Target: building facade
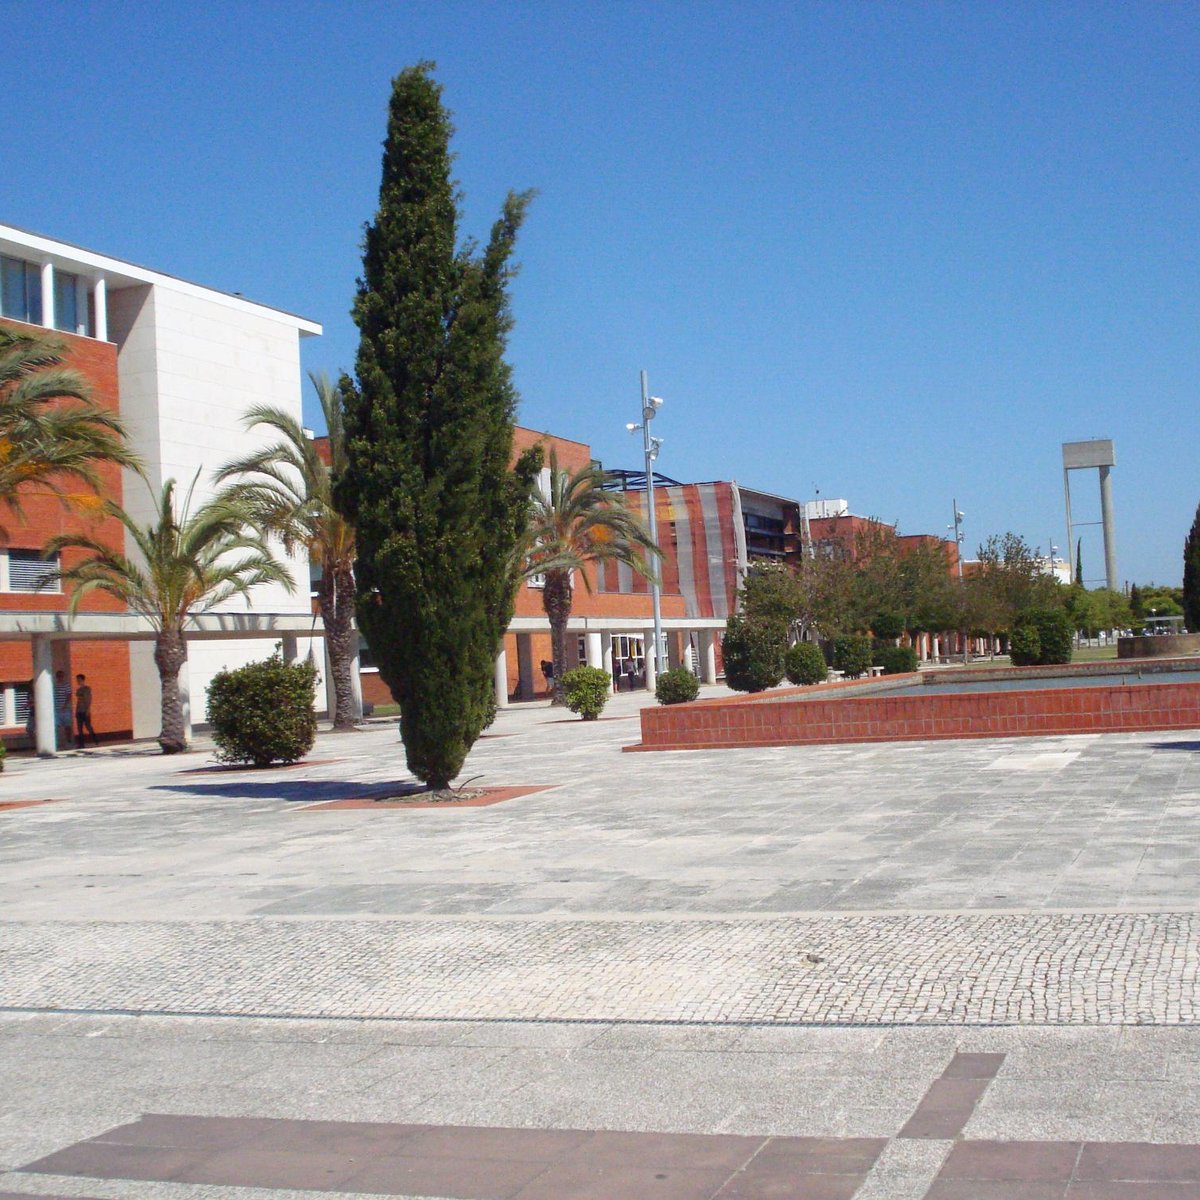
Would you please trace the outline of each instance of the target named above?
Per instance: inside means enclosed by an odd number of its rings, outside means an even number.
[[[65,362],[87,378],[98,401],[119,414],[145,467],[146,481],[130,472],[104,472],[105,490],[138,522],[149,522],[163,481],[176,479],[181,499],[191,490],[193,507],[213,495],[212,474],[233,455],[252,449],[263,433],[245,429],[245,413],[258,404],[278,407],[301,418],[300,338],[320,334],[319,324],[271,307],[10,226],[0,225],[0,321],[15,327],[51,332],[65,344]],[[82,531],[119,541],[124,532],[115,521],[97,525],[47,496],[23,502],[24,518],[10,520],[0,603],[10,631],[0,645],[0,680],[5,686],[5,735],[24,733],[27,687],[34,668],[32,638],[13,636],[11,614],[64,611],[69,597],[29,587],[30,556],[54,533]],[[54,638],[54,669],[87,674],[93,687],[96,728],[112,735],[151,737],[159,732],[159,685],[150,642],[141,636],[114,640]],[[192,719],[203,721],[206,685],[221,667],[239,665],[270,653],[260,637],[235,637],[239,617],[247,613],[308,616],[308,563],[291,560],[294,592],[276,584],[255,588],[252,606],[238,598],[219,606],[229,628],[189,642],[189,662],[180,684]],[[115,612],[120,606],[94,592],[83,604],[84,612]]]

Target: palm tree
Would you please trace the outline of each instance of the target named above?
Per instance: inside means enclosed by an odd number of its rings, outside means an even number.
[[[559,469],[555,452],[551,451],[548,493],[535,489],[531,502],[530,523],[523,546],[522,578],[543,576],[542,602],[551,626],[553,669],[553,704],[563,704],[562,678],[566,667],[567,626],[573,602],[573,576],[577,571],[590,592],[587,565],[613,561],[626,564],[647,579],[654,576],[651,558],[662,555],[640,518],[626,506],[619,494],[604,489],[609,477],[604,471],[590,464],[571,474]]]
[[[0,500],[19,515],[22,496],[35,486],[65,497],[63,481],[74,480],[97,492],[102,487],[95,464],[105,462],[137,468],[140,462],[127,446],[120,418],[92,400],[87,382],[78,372],[60,366],[65,344],[58,338],[0,327]]]
[[[187,658],[185,628],[188,620],[239,594],[250,601],[250,588],[271,581],[294,591],[294,581],[284,567],[273,558],[261,534],[249,530],[249,515],[227,497],[219,496],[190,511],[197,475],[178,513],[175,502],[175,479],[167,479],[157,497],[154,523],[141,527],[123,508],[111,501],[103,502],[104,513],[121,522],[142,561],[138,561],[88,536],[65,535],[54,538],[43,551],[47,557],[64,548],[82,549],[89,555],[73,566],[57,571],[54,577],[74,585],[68,609],[73,616],[85,594],[96,589],[112,595],[149,620],[155,630],[154,659],[160,675],[162,723],[159,744],[167,755],[186,749],[183,711],[177,675]]]
[[[345,436],[338,388],[323,374],[310,373],[328,429],[329,463],[325,462],[313,441],[291,414],[274,407],[255,407],[245,417],[248,430],[262,424],[279,435],[278,442],[224,465],[215,477],[219,481],[234,480],[228,494],[251,513],[255,526],[278,536],[289,555],[302,548],[322,572],[317,588],[318,607],[325,629],[335,693],[334,728],[351,729],[356,723],[353,683],[353,667],[358,635],[354,623],[355,586],[353,572],[355,556],[354,529],[333,505],[333,480],[346,466]]]

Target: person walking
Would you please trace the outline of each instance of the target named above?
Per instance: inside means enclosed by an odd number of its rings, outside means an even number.
[[[53,690],[56,733],[56,747],[60,750],[70,747],[73,739],[74,727],[72,711],[72,689],[64,671],[59,669],[55,674],[55,680]]]
[[[99,740],[91,721],[91,713],[93,693],[91,687],[87,684],[85,675],[79,673],[76,677],[75,706],[75,712],[77,732],[76,744],[78,749],[83,749],[85,745],[85,728],[91,735],[95,746],[99,746]]]

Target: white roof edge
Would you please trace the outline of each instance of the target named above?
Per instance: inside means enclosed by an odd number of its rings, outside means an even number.
[[[0,243],[7,242],[35,252],[51,260],[60,259],[68,266],[89,268],[103,274],[114,281],[125,280],[129,282],[165,286],[185,294],[213,300],[243,311],[268,314],[293,326],[303,335],[315,336],[323,334],[323,325],[308,318],[228,292],[213,288],[122,260],[18,227],[0,223]]]

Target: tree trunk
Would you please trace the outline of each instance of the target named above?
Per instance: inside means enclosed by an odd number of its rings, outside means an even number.
[[[354,582],[350,568],[328,568],[322,575],[318,593],[318,604],[325,629],[335,700],[332,716],[335,731],[354,729],[357,725],[353,688],[353,665],[357,636],[353,623]]]
[[[547,571],[543,591],[543,605],[549,619],[551,628],[553,675],[552,705],[565,705],[562,678],[566,670],[567,626],[572,606],[572,593],[570,573],[564,570]]]
[[[179,673],[187,658],[186,644],[182,631],[171,630],[160,633],[155,642],[154,659],[160,676],[161,696],[161,732],[158,740],[164,754],[173,754],[186,750],[187,746],[183,708],[178,681]]]

